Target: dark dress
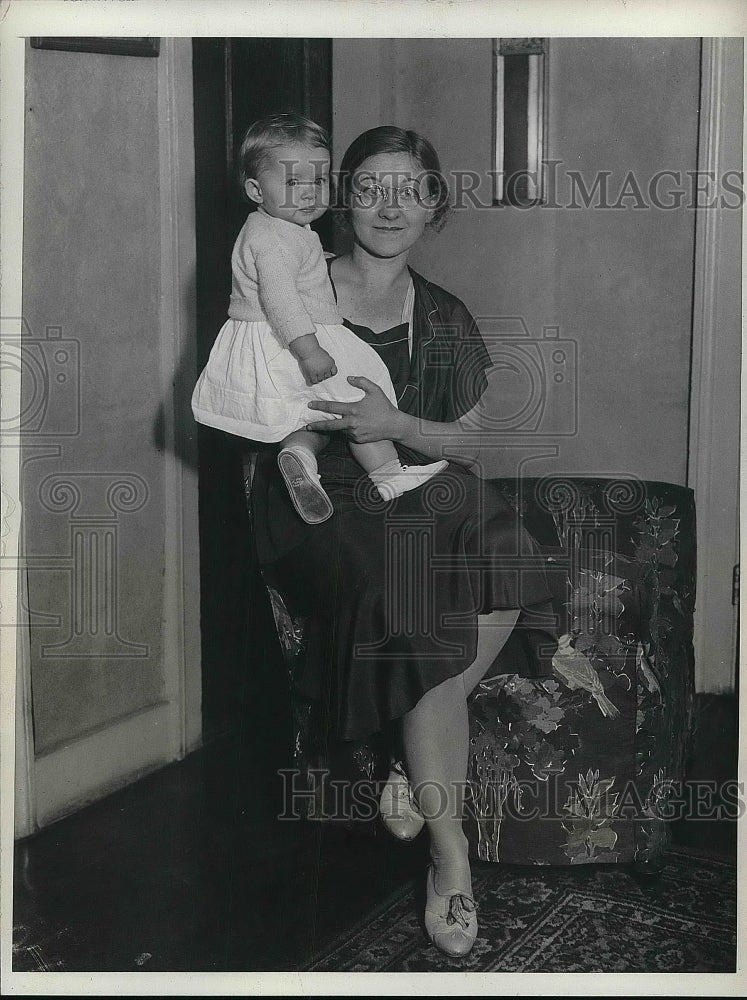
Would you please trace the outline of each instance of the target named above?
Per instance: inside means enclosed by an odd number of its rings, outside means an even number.
[[[322,525],[308,526],[296,515],[277,469],[274,448],[260,453],[253,484],[253,520],[259,560],[271,570],[292,613],[309,616],[304,671],[299,683],[305,695],[323,700],[332,735],[352,740],[378,732],[411,709],[428,689],[465,670],[476,655],[477,615],[497,609],[521,608],[520,621],[555,636],[554,622],[549,609],[550,593],[537,546],[503,496],[487,481],[452,463],[425,485],[386,504],[378,498],[342,435],[330,435],[330,443],[319,459],[319,471],[336,513]],[[490,359],[474,320],[460,300],[411,271],[415,288],[412,358],[408,357],[407,324],[379,334],[348,322],[347,326],[377,349],[390,370],[400,409],[431,421],[451,422],[472,408],[484,391]],[[404,464],[421,464],[435,460],[398,446]]]

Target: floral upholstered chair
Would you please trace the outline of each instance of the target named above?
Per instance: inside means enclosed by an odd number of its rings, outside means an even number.
[[[673,799],[684,776],[693,718],[693,616],[695,593],[695,515],[692,491],[682,486],[629,479],[547,478],[493,481],[517,511],[541,547],[561,632],[571,637],[566,657],[544,650],[552,668],[532,677],[532,637],[516,630],[470,698],[470,746],[465,827],[473,857],[484,861],[527,864],[568,864],[632,862],[642,871],[658,871],[667,847]],[[325,745],[315,706],[294,692],[294,678],[304,650],[304,620],[292,616],[276,586],[265,578],[286,665],[296,727],[295,763],[301,784],[312,791],[307,817],[356,820],[330,808],[328,779],[380,782],[389,770],[388,750],[374,739],[332,747]],[[247,468],[247,492],[251,484],[251,468]]]

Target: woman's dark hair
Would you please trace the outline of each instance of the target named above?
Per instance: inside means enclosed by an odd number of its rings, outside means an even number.
[[[430,201],[429,205],[434,213],[429,223],[432,228],[441,229],[449,210],[449,192],[447,182],[442,172],[439,157],[433,145],[421,135],[413,130],[390,125],[383,125],[364,132],[355,139],[344,154],[337,177],[337,200],[338,216],[348,220],[350,200],[354,192],[354,175],[362,163],[371,156],[389,153],[405,153],[423,169],[428,187]]]

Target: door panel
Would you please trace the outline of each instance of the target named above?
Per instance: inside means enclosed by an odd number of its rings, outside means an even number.
[[[25,93],[18,104],[25,124],[23,227],[23,303],[18,306],[14,342],[22,390],[13,430],[18,436],[23,526],[18,545],[18,602],[4,611],[17,617],[17,836],[24,836],[193,749],[200,739],[197,579],[197,487],[182,384],[195,378],[192,295],[194,234],[188,199],[193,191],[191,42],[187,39],[163,39],[158,61],[66,52],[60,60],[25,45]]]

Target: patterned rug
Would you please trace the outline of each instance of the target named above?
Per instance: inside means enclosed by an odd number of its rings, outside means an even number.
[[[423,904],[409,888],[397,893],[358,926],[342,935],[306,971],[413,972],[469,971],[474,972],[734,972],[736,960],[736,867],[724,862],[673,850],[668,854],[664,871],[654,885],[641,884],[623,865],[593,865],[559,868],[482,865],[473,869],[473,884],[479,907],[480,933],[471,954],[463,960],[447,959],[428,942],[419,916]]]

